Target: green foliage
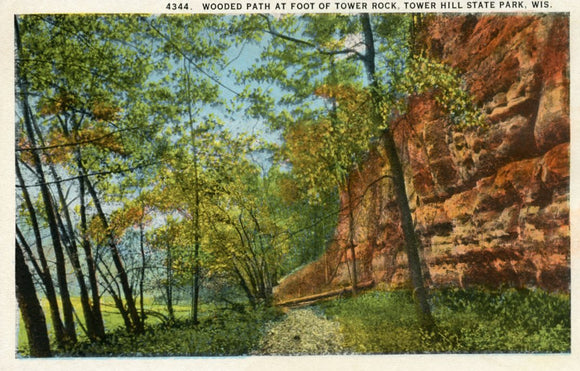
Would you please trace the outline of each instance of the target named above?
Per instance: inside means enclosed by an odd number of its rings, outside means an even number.
[[[417,335],[419,327],[412,298],[409,292],[383,292],[377,291],[362,295],[358,297],[349,299],[341,299],[326,303],[321,306],[328,317],[341,323],[341,328],[345,341],[345,347],[356,353],[404,353],[416,351],[421,348],[421,339]]]
[[[93,343],[84,340],[59,356],[201,356],[259,354],[421,353],[510,352],[551,353],[569,352],[571,339],[570,296],[563,294],[552,294],[537,290],[516,290],[512,289],[497,291],[448,289],[434,292],[432,298],[434,315],[437,325],[437,330],[430,333],[421,330],[416,317],[411,291],[374,291],[355,297],[324,302],[313,308],[294,310],[284,317],[277,309],[259,306],[253,309],[242,307],[235,310],[208,306],[202,308],[200,325],[196,327],[186,320],[180,319],[169,323],[149,322],[145,334],[139,336],[126,334],[117,313],[106,311],[105,320],[110,331],[105,342]],[[19,356],[26,356],[26,343],[20,343]],[[149,302],[147,307],[163,312],[163,307],[153,307]]]
[[[281,321],[270,325],[270,328],[261,342],[257,354],[278,355],[311,355],[338,354],[343,352],[343,337],[340,331],[339,324],[328,320],[310,309],[293,310]]]
[[[566,295],[552,294],[537,290],[505,290],[494,292],[472,289],[468,290],[450,289],[435,292],[432,297],[434,317],[438,328],[431,333],[421,330],[414,314],[414,305],[410,292],[373,292],[350,299],[338,300],[321,305],[327,316],[339,322],[345,339],[345,346],[357,353],[412,353],[435,352],[570,352],[570,297]]]
[[[464,129],[470,127],[480,127],[485,125],[485,118],[482,111],[477,109],[469,92],[464,89],[464,85],[459,73],[446,64],[425,57],[415,56],[409,62],[408,67],[401,80],[401,89],[409,94],[421,94],[427,92],[432,92],[436,101],[449,116],[452,122],[460,129]],[[405,111],[407,107],[400,107],[401,111]]]
[[[103,296],[101,304],[102,308],[102,314],[107,332],[112,333],[120,333],[125,332],[123,319],[113,304],[113,300],[107,296]],[[19,356],[28,356],[28,342],[23,321],[20,318],[17,337],[17,352]],[[147,312],[153,311],[166,316],[166,309],[163,305],[155,304],[153,300],[149,298],[145,298],[145,307]],[[189,306],[179,305],[174,305],[176,316],[179,320],[183,320],[189,316],[190,310]],[[75,311],[82,321],[84,317],[79,297],[72,297],[71,300]],[[160,317],[149,315],[146,320],[147,325],[153,327],[161,324]],[[77,327],[77,335],[81,342],[88,342],[86,335],[81,329]],[[46,298],[40,301],[46,314],[48,311],[49,306]],[[53,325],[51,316],[46,316],[47,328],[51,329]],[[207,313],[214,309],[210,306],[204,306],[204,311]],[[53,344],[54,342],[54,333],[49,333],[52,337]]]
[[[432,297],[436,313],[443,319],[440,328],[458,340],[457,351],[516,352],[570,352],[570,296],[562,294],[549,294],[540,290],[520,290],[510,289],[497,292],[490,292],[482,290],[466,290],[451,289],[437,293]]]
[[[57,352],[56,356],[77,357],[84,356],[103,357],[119,356],[123,357],[138,356],[229,356],[250,354],[258,345],[260,340],[266,331],[266,324],[280,317],[280,313],[276,309],[259,307],[254,309],[241,312],[227,309],[205,309],[199,325],[195,326],[188,320],[179,319],[169,323],[160,323],[147,326],[145,334],[137,335],[128,334],[121,328],[109,332],[105,340],[97,343],[84,340],[69,349]],[[27,350],[23,347],[20,355],[25,356]]]

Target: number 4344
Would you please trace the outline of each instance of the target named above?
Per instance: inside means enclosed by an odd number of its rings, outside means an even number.
[[[188,3],[168,3],[166,7],[166,9],[171,10],[188,10],[189,8],[189,7]]]

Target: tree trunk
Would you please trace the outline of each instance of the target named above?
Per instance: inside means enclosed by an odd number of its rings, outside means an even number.
[[[17,300],[25,326],[30,350],[31,357],[51,357],[50,343],[48,335],[44,313],[37,297],[32,277],[27,266],[22,252],[16,240],[15,256],[16,264],[15,263],[16,292]]]
[[[81,267],[77,243],[72,221],[61,183],[57,181],[56,186],[59,198],[66,223],[66,228],[59,213],[55,213],[63,226],[63,236],[68,246],[67,252],[79,286],[80,298],[89,339],[96,340],[104,338],[104,325],[100,308],[100,298],[98,295],[98,288],[95,284],[90,286],[93,291],[93,306],[91,303],[85,277]],[[82,225],[82,243],[85,254],[88,254],[86,259],[92,259],[92,254],[88,242],[88,238],[85,234],[86,228],[86,209],[84,203],[84,197],[85,193],[83,176],[80,177],[79,191],[81,200],[81,223],[85,219]],[[65,121],[59,118],[63,132],[67,137],[70,137],[70,131],[67,126]],[[58,180],[58,174],[49,156],[49,167],[54,179]],[[75,147],[75,157],[80,164],[80,147]],[[45,146],[38,126],[34,126],[42,145]],[[94,275],[94,267],[87,263],[89,271],[92,269]],[[74,140],[76,143],[79,139],[75,137]],[[91,279],[91,274],[89,274],[89,282]],[[97,295],[94,294],[96,288]]]
[[[351,187],[350,178],[346,179],[347,184],[348,202],[348,206],[349,210],[348,214],[349,220],[349,247],[352,257],[352,292],[353,296],[356,296],[358,278],[357,273],[357,263],[354,239],[355,228],[354,227],[354,213],[352,199],[352,191]]]
[[[238,277],[239,279],[240,285],[245,293],[252,308],[256,308],[256,299],[247,283],[242,274],[234,262],[233,267],[234,267],[234,271]]]
[[[400,214],[412,283],[414,287],[414,295],[421,324],[427,328],[433,327],[434,323],[429,305],[423,277],[421,264],[418,251],[420,243],[416,235],[409,205],[403,169],[397,151],[391,127],[388,126],[383,135],[383,144],[386,151],[395,190],[396,201]],[[366,53],[363,58],[364,64],[371,83],[371,91],[374,108],[373,112],[374,120],[383,121],[380,111],[383,101],[380,89],[380,84],[376,76],[375,65],[375,56],[374,37],[369,14],[360,14],[365,41]]]
[[[173,284],[172,270],[173,260],[172,256],[171,245],[167,242],[167,263],[166,276],[167,282],[166,287],[167,307],[168,313],[170,320],[174,320],[173,299],[173,291],[172,293],[173,288],[172,284]]]
[[[81,224],[80,224],[82,240],[81,244],[84,252],[88,274],[89,283],[91,288],[92,300],[92,309],[95,328],[95,335],[99,338],[104,338],[105,332],[104,322],[102,316],[101,306],[97,276],[97,272],[96,263],[94,259],[90,242],[87,233],[87,221],[85,197],[85,181],[82,175],[79,179],[79,195]]]
[[[144,286],[145,276],[146,260],[144,246],[144,228],[143,224],[144,212],[144,205],[142,208],[142,214],[140,219],[139,228],[139,239],[141,258],[141,265],[139,281],[140,308],[142,326],[146,325],[145,324],[144,295]]]
[[[143,325],[138,313],[126,270],[125,270],[121,256],[114,240],[114,236],[109,231],[109,247],[120,282],[127,305],[127,310],[131,320],[132,325],[131,328],[133,333],[142,333],[144,329]],[[86,185],[95,205],[98,214],[106,230],[109,229],[108,221],[102,207],[96,191],[90,181],[86,177],[85,169],[81,169],[86,181]]]
[[[188,103],[188,114],[191,143],[193,154],[194,180],[193,188],[194,196],[194,268],[192,304],[192,318],[194,324],[198,324],[199,286],[200,274],[199,252],[201,245],[200,212],[201,199],[200,198],[199,166],[198,152],[195,134],[193,127],[193,116],[191,106],[192,101],[190,98],[190,77],[184,58],[183,63],[184,69],[186,72],[186,84]]]
[[[65,220],[63,221],[60,213],[54,211],[62,230],[62,236],[66,246],[68,245],[67,253],[79,286],[80,298],[87,331],[87,336],[92,340],[97,340],[99,337],[96,332],[97,327],[91,306],[88,291],[78,255],[78,248],[72,222],[62,187],[60,183],[57,183],[56,186],[62,210]],[[58,176],[52,164],[50,164],[50,169],[54,179],[58,181]]]
[[[420,243],[415,233],[413,222],[406,191],[404,175],[391,131],[387,130],[384,136],[384,145],[390,165],[393,181],[395,188],[397,205],[400,213],[403,232],[405,240],[405,244],[411,278],[414,289],[414,292],[420,315],[421,325],[427,328],[433,327],[434,323],[431,313],[426,289],[425,289],[420,258],[418,252]]]
[[[106,278],[107,276],[98,265],[97,269],[105,283],[106,284],[105,289],[111,296],[117,308],[123,319],[127,332],[134,332],[134,328],[128,313],[121,298],[120,290],[116,281],[111,282]],[[105,263],[104,266],[108,274],[115,279],[115,277],[110,271],[107,265]],[[113,287],[113,283],[117,288],[117,292]]]
[[[197,325],[199,322],[198,317],[199,295],[199,279],[200,274],[199,257],[199,253],[200,243],[196,239],[195,245],[194,256],[194,260],[195,268],[194,266],[193,297],[193,323]]]
[[[54,334],[59,347],[63,347],[65,342],[65,334],[58,304],[57,296],[52,277],[44,251],[43,246],[42,239],[36,213],[21,172],[18,160],[16,160],[15,167],[17,176],[29,214],[35,237],[36,248],[39,256],[41,271],[39,274],[44,286],[47,300],[49,303],[50,312]],[[18,227],[16,227],[21,239],[23,242],[23,237]]]

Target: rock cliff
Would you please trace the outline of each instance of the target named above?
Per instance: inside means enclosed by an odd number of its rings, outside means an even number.
[[[570,123],[569,108],[569,18],[565,15],[477,16],[469,15],[430,16],[419,37],[428,55],[452,66],[459,71],[478,106],[484,108],[489,126],[461,131],[454,127],[431,95],[425,94],[410,98],[407,114],[392,123],[401,158],[405,166],[407,187],[416,225],[423,247],[421,254],[428,284],[435,286],[540,287],[550,290],[568,291],[570,283],[569,162]],[[393,196],[392,185],[384,175],[389,173],[382,148],[378,147],[368,157],[362,166],[349,175],[350,187],[353,191],[356,255],[358,282],[371,280],[391,286],[408,286],[408,272],[397,208]],[[341,195],[342,208],[334,238],[321,258],[281,281],[275,293],[278,300],[300,297],[350,285],[352,258],[347,248],[349,228],[348,195]]]

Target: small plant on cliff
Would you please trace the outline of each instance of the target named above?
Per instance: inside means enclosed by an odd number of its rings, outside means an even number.
[[[485,117],[482,110],[477,108],[470,93],[464,87],[464,83],[458,72],[448,65],[430,58],[420,56],[416,56],[410,59],[408,73],[404,74],[401,83],[403,90],[413,94],[420,94],[428,92],[434,92],[434,98],[456,127],[461,130],[471,127],[481,127],[485,126]],[[404,110],[404,106],[400,109]]]

